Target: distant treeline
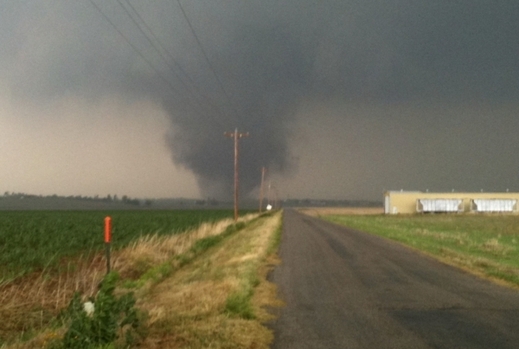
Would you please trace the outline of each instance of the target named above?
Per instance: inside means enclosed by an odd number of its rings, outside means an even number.
[[[132,198],[126,195],[121,196],[109,194],[105,196],[89,196],[77,195],[61,196],[56,194],[48,195],[37,195],[20,192],[10,192],[6,191],[3,196],[0,194],[0,210],[53,209],[61,210],[66,209],[78,210],[85,209],[172,209],[216,208],[223,209],[232,207],[232,203],[219,201],[213,198],[201,199],[175,198],[160,199],[138,198]]]
[[[77,200],[89,201],[108,202],[118,202],[127,204],[132,205],[151,205],[152,201],[148,199],[144,200],[135,198],[131,198],[124,194],[120,199],[117,195],[113,195],[109,194],[103,198],[98,195],[92,196],[73,195],[67,196],[60,196],[56,194],[50,195],[38,195],[23,193],[10,192],[6,191],[3,196],[4,197],[23,199],[54,199]]]
[[[120,209],[144,208],[142,209],[199,208],[209,209],[216,208],[223,209],[228,208],[232,208],[232,201],[220,201],[214,198],[199,199],[177,198],[144,199],[140,198],[132,198],[126,195],[121,196],[109,194],[105,196],[87,196],[79,195],[61,196],[56,194],[50,195],[38,195],[23,193],[6,191],[3,196],[0,196],[0,210],[7,209],[95,209],[113,208]],[[276,201],[271,203],[275,208],[290,207],[383,207],[382,201],[356,200],[307,199],[306,199],[289,199]],[[256,209],[258,201],[253,199],[245,199],[241,201],[240,207],[244,209]]]

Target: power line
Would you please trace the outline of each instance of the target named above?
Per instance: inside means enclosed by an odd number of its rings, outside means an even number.
[[[124,34],[113,22],[102,10],[93,0],[88,0],[101,15],[113,28],[126,42],[130,46],[149,66],[156,74],[161,80],[163,80],[170,89],[177,94],[180,95],[179,90],[173,86],[169,80],[164,77],[161,73],[153,64],[149,59],[145,57],[143,53],[133,44],[131,42]],[[204,116],[200,112],[195,109],[189,102],[188,105],[200,116]],[[213,120],[219,126],[223,128],[223,125],[217,120],[213,116]]]
[[[202,53],[211,71],[216,79],[218,84],[220,88],[223,92],[228,102],[230,107],[234,109],[237,116],[238,112],[234,107],[229,96],[220,79],[214,67],[208,57],[208,56],[203,47],[194,28],[191,23],[180,1],[181,0],[176,0],[186,21]]]
[[[155,44],[150,38],[144,31],[139,23],[135,19],[128,10],[123,4],[121,0],[116,0],[119,5],[136,26],[137,28],[159,55],[168,67],[173,72],[186,88],[188,87],[176,72],[172,68],[167,61],[162,53]],[[151,30],[149,27],[147,27],[149,32],[156,38],[155,34]],[[132,8],[135,13],[137,12],[135,10],[128,1],[127,2]],[[142,18],[137,14],[137,15],[142,22]],[[174,62],[178,64],[173,58]]]
[[[263,203],[264,189],[264,180],[266,172],[266,169],[263,165],[262,170],[261,181],[260,190],[259,207],[259,211],[261,214],[262,210]]]
[[[144,25],[148,31],[162,49],[175,64],[178,69],[184,74],[197,92],[199,96],[205,99],[223,116],[223,114],[218,107],[211,102],[207,96],[203,95],[194,83],[193,79],[188,75],[178,62],[169,52],[164,46],[161,42],[148,24],[144,20],[140,15],[133,5],[127,0],[126,2],[133,12]],[[123,9],[128,16],[136,26],[137,28],[159,55],[162,59],[166,65],[175,75],[186,89],[194,96],[195,94],[191,89],[175,70],[168,60],[155,44],[151,38],[147,35],[139,23],[135,19],[128,10],[123,4],[121,0],[116,0],[117,2]]]
[[[196,86],[193,80],[176,60],[170,52],[166,48],[158,38],[154,32],[151,28],[131,3],[130,0],[126,0],[126,2],[130,7],[134,13],[139,19],[150,33],[155,40],[159,45],[161,48],[169,57],[175,64],[179,70],[180,70],[193,86],[197,87]]]
[[[102,16],[118,33],[130,46],[155,72],[174,92],[180,93],[166,78],[164,78],[161,74],[155,67],[142,53],[122,32],[110,19],[93,0],[88,0],[96,9]]]
[[[191,89],[189,87],[177,73],[164,56],[164,55],[157,47],[154,42],[150,38],[144,31],[140,25],[131,14],[121,1],[122,0],[116,0],[120,7],[124,10],[127,15],[136,26],[140,33],[145,37],[148,42],[154,49],[162,59],[165,64],[170,70],[179,80],[182,84],[192,96],[195,96]],[[148,25],[148,29],[152,34],[156,39],[156,36]],[[180,66],[178,62],[172,57],[171,57],[176,64]],[[137,11],[132,7],[135,13]],[[138,17],[142,19],[137,12]],[[127,1],[130,6],[132,5]],[[201,94],[199,95],[204,97]]]

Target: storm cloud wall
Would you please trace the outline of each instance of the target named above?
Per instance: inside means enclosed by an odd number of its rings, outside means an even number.
[[[519,39],[519,5],[514,0],[495,3],[479,1],[306,1],[270,1],[226,2],[182,2],[183,9],[202,46],[198,44],[177,2],[155,1],[152,5],[129,1],[168,52],[156,42],[152,45],[129,19],[117,1],[95,2],[112,24],[88,1],[72,4],[65,1],[26,2],[7,5],[2,14],[0,56],[2,80],[14,97],[43,105],[49,100],[75,95],[95,103],[104,96],[111,95],[128,101],[137,99],[150,100],[160,105],[169,115],[171,128],[164,131],[173,161],[194,173],[204,196],[229,198],[232,192],[233,154],[232,140],[222,134],[236,128],[251,135],[241,141],[240,175],[243,194],[251,193],[258,185],[262,166],[279,175],[294,175],[303,169],[298,158],[313,153],[311,148],[301,154],[294,139],[302,128],[311,137],[312,131],[304,125],[323,122],[337,125],[336,144],[347,144],[356,131],[345,126],[368,122],[375,134],[356,154],[364,154],[380,137],[390,143],[406,124],[411,124],[403,149],[409,151],[425,141],[434,143],[441,136],[443,149],[455,149],[461,136],[467,143],[476,134],[482,134],[489,128],[484,116],[492,105],[508,105],[514,111],[519,103]],[[388,159],[376,160],[371,182],[383,187],[400,184],[401,174],[388,182],[388,169],[383,165],[400,156],[387,150]],[[419,186],[437,183],[440,172],[418,170],[419,156],[409,166],[418,168],[404,175],[404,182]],[[456,134],[457,109],[465,122],[472,123],[463,108],[476,102],[485,105],[468,132],[462,127]],[[393,112],[379,112],[369,115],[347,111],[359,105],[366,111],[371,106],[387,110],[415,111],[411,123]],[[497,133],[515,126],[513,112],[490,117]],[[447,169],[461,185],[465,179],[452,161],[440,159]],[[352,165],[361,168],[374,161],[368,155],[355,157]],[[486,152],[504,153],[493,143],[485,143]],[[500,161],[504,169],[516,168],[515,161]],[[310,121],[302,109],[310,103],[313,114]],[[323,138],[322,143],[334,150],[333,140]],[[326,112],[341,104],[344,111]],[[352,188],[345,189],[344,196],[356,190]],[[478,154],[468,159],[478,162]],[[379,132],[380,125],[387,125],[383,132]]]

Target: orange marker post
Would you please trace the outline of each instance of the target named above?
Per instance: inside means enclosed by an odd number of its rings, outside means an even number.
[[[111,217],[107,216],[104,220],[104,233],[105,243],[110,243],[111,241],[111,232],[112,226],[111,221]]]
[[[111,221],[111,217],[107,216],[104,220],[104,238],[106,250],[107,269],[107,273],[109,273],[111,268],[110,267],[110,255],[111,235],[112,225]]]

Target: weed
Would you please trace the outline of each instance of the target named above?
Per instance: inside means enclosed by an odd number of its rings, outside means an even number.
[[[62,345],[62,349],[77,349],[96,348],[109,345],[122,337],[126,345],[129,345],[134,339],[135,334],[139,324],[134,296],[131,292],[118,297],[114,294],[116,283],[118,279],[118,273],[112,272],[103,279],[99,292],[92,301],[94,308],[93,313],[89,315],[85,310],[82,298],[79,293],[75,294],[63,316],[70,323],[66,332],[63,338]]]
[[[225,311],[230,314],[236,315],[242,318],[247,319],[254,319],[255,317],[250,300],[252,295],[252,290],[243,291],[235,292],[228,296],[225,306]]]

